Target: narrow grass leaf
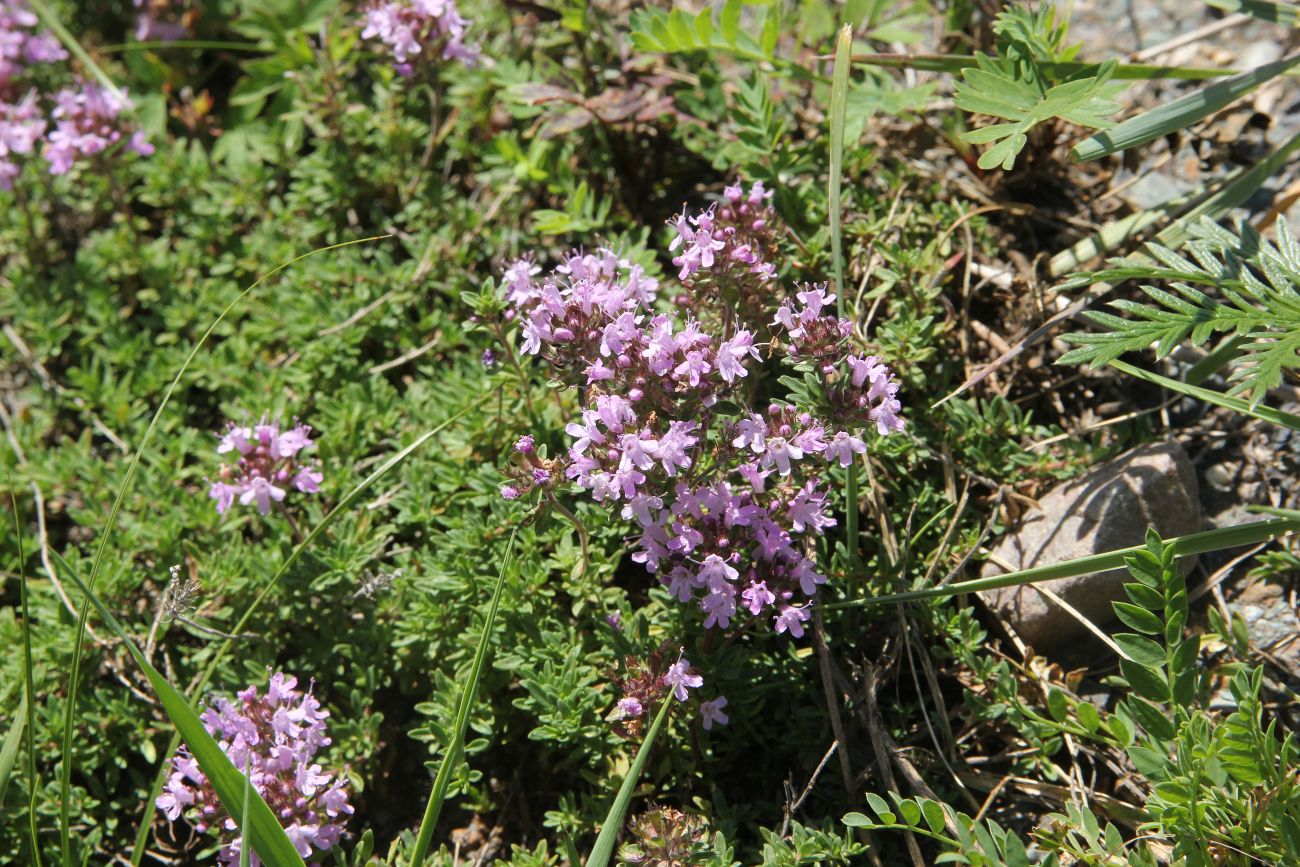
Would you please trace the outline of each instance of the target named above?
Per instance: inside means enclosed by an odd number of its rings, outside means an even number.
[[[1205,4],[1230,13],[1242,13],[1266,21],[1292,27],[1300,26],[1300,9],[1294,5],[1275,2],[1268,0],[1201,0]]]
[[[29,4],[45,26],[49,28],[63,45],[68,49],[96,79],[96,80],[118,100],[125,102],[127,97],[115,84],[102,68],[81,45],[77,39],[63,26],[58,17],[44,0],[29,0]]]
[[[1146,549],[1144,545],[1138,545],[1020,571],[917,590],[828,604],[825,608],[842,608],[949,597],[965,593],[977,592],[1099,572],[1124,566],[1126,559]],[[1300,532],[1300,517],[1288,517],[1280,520],[1255,522],[1191,534],[1167,540],[1167,544],[1178,557],[1253,544]]]
[[[886,68],[909,69],[956,74],[965,69],[977,67],[978,61],[974,55],[892,54],[854,54],[852,60],[856,63]],[[1230,76],[1238,71],[1231,68],[1171,66],[1151,64],[1116,64],[1111,80],[1145,80],[1156,79],[1205,80]],[[1098,64],[1079,61],[1057,62],[1039,61],[1037,65],[1053,80],[1065,80],[1095,68]]]
[[[37,772],[35,752],[35,708],[34,673],[31,640],[31,622],[29,606],[25,548],[19,509],[10,468],[5,466],[18,556],[18,571],[22,620],[24,691],[20,714],[24,716],[27,733],[27,777],[29,789],[28,816],[28,826],[31,854],[35,867],[41,867],[42,861],[40,851],[36,815],[36,803],[41,787]],[[4,795],[0,791],[0,802]]]
[[[1300,430],[1300,416],[1264,405],[1252,404],[1246,400],[1224,394],[1220,392],[1172,379],[1153,372],[1142,369],[1119,360],[1112,360],[1110,366],[1135,377],[1178,393],[1294,430]]]
[[[623,825],[633,793],[646,764],[656,738],[670,711],[674,698],[670,695],[665,700],[621,785],[619,790],[602,826],[585,867],[607,867],[612,857],[618,834]]]
[[[463,747],[470,713],[492,638],[494,624],[514,551],[518,530],[517,526],[512,531],[502,563],[466,685],[459,702],[451,740],[444,753],[417,836],[410,860],[411,867],[421,867],[428,850],[446,795],[452,773],[458,764]]]
[[[833,72],[830,111],[830,138],[828,204],[830,221],[834,281],[838,318],[846,319],[846,295],[843,276],[844,267],[842,243],[841,186],[842,181],[844,138],[852,47],[852,27],[846,25],[839,31]],[[848,561],[851,566],[856,562],[859,516],[858,512],[857,465],[855,460],[845,469],[846,533]]]
[[[9,782],[23,739],[26,726],[27,697],[25,693],[21,697],[19,706],[12,719],[2,747],[0,747],[0,805],[3,805]]]
[[[267,867],[305,867],[305,863],[271,809],[260,795],[245,784],[247,780],[204,727],[200,718],[184,695],[176,689],[147,660],[117,620],[72,567],[55,552],[51,552],[57,563],[96,610],[105,624],[119,639],[146,676],[164,711],[184,740],[195,760],[208,778],[227,812],[240,818],[245,847],[250,845]],[[247,802],[247,815],[240,808]]]
[[[250,813],[251,769],[251,754],[244,770],[244,788],[240,827],[245,828],[249,827]],[[252,847],[248,845],[242,845],[240,849],[239,867],[250,867]]]
[[[1073,162],[1085,162],[1143,144],[1186,127],[1213,114],[1255,88],[1295,66],[1300,60],[1300,52],[1214,84],[1123,122],[1112,129],[1099,132],[1075,146],[1070,153]]]

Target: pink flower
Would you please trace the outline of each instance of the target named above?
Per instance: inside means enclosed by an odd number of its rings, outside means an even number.
[[[703,677],[691,673],[689,663],[684,657],[680,657],[677,661],[670,666],[661,679],[664,685],[670,688],[679,701],[686,701],[688,697],[687,689],[699,688],[703,683]]]
[[[308,426],[299,424],[282,432],[279,425],[264,421],[252,427],[230,424],[217,445],[218,454],[230,454],[236,458],[234,463],[223,464],[220,469],[220,479],[210,484],[209,497],[214,500],[219,515],[228,510],[236,498],[243,505],[255,504],[262,515],[268,514],[272,503],[284,501],[287,488],[291,487],[302,493],[319,492],[323,476],[314,464],[301,460],[300,453],[314,445]]]
[[[729,722],[729,718],[722,709],[727,705],[728,701],[726,697],[720,695],[712,700],[701,702],[699,708],[705,730],[711,730],[714,724],[724,725]]]
[[[803,623],[809,619],[809,615],[805,607],[784,606],[774,618],[775,631],[779,634],[789,631],[790,635],[795,638],[803,638],[804,630]]]

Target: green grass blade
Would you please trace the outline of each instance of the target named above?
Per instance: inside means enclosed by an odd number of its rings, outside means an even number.
[[[147,678],[165,712],[188,746],[192,755],[208,778],[227,812],[233,817],[240,816],[245,846],[251,845],[267,867],[305,867],[305,863],[271,809],[258,792],[245,785],[247,780],[205,728],[187,698],[150,664],[117,620],[70,565],[55,552],[50,552],[55,560],[95,609],[109,630],[118,637]],[[248,807],[248,816],[239,808],[246,800]]]
[[[213,40],[177,40],[173,41],[155,41],[135,42],[102,46],[98,50],[104,54],[123,53],[141,50],[155,50],[202,49],[240,51],[256,53],[265,52],[266,48],[256,43]]]
[[[1049,273],[1054,279],[1078,270],[1089,261],[1123,246],[1149,228],[1179,214],[1195,202],[1196,196],[1189,194],[1175,197],[1152,208],[1136,212],[1104,225],[1096,231],[1053,256],[1049,262]]]
[[[26,724],[27,697],[25,693],[21,697],[19,707],[12,718],[10,727],[0,751],[0,806],[2,806],[14,765],[23,740]]]
[[[1240,12],[1265,21],[1292,27],[1300,25],[1300,9],[1293,5],[1263,0],[1201,0],[1205,4],[1230,13]]]
[[[1075,162],[1085,162],[1143,144],[1186,127],[1218,111],[1255,88],[1300,63],[1300,52],[1209,86],[1125,121],[1111,129],[1099,132],[1071,148],[1071,159]]]
[[[964,69],[977,66],[975,55],[893,54],[855,54],[852,62],[879,67],[958,74]],[[1116,64],[1111,80],[1147,80],[1154,79],[1205,80],[1225,77],[1235,74],[1239,71],[1227,68],[1182,67],[1147,64]],[[1041,62],[1037,65],[1054,79],[1061,80],[1095,69],[1099,64],[1077,61],[1064,62]]]
[[[18,569],[22,623],[24,675],[24,690],[21,709],[19,715],[24,717],[27,734],[27,759],[26,768],[29,787],[28,826],[33,864],[37,867],[42,865],[36,817],[36,805],[40,782],[37,774],[35,752],[35,698],[33,661],[31,641],[31,628],[24,542],[19,509],[10,468],[5,466],[15,530],[15,538],[19,556]],[[4,794],[0,790],[0,802]]]
[[[1251,403],[1246,400],[1224,394],[1220,392],[1176,380],[1142,369],[1119,360],[1110,361],[1110,366],[1135,377],[1178,393],[1294,430],[1300,430],[1300,416],[1270,407]]]
[[[842,241],[841,191],[843,164],[844,132],[852,48],[852,26],[846,25],[839,31],[833,71],[830,110],[830,139],[828,205],[830,220],[834,283],[838,316],[842,319],[846,318],[846,306]],[[859,515],[858,506],[857,464],[855,460],[845,469],[846,527],[846,545],[849,565],[856,563]]]
[[[251,754],[247,759],[244,771],[243,800],[240,827],[245,828],[249,827],[251,814],[250,807],[251,775]],[[250,867],[252,849],[251,845],[241,845],[239,861],[239,867]]]
[[[450,782],[451,775],[459,762],[467,729],[469,716],[490,645],[496,616],[512,559],[518,531],[517,525],[511,532],[506,555],[502,563],[471,667],[469,678],[458,704],[451,741],[440,764],[411,855],[410,867],[421,867],[428,851]]]
[[[1004,574],[900,593],[827,604],[825,608],[843,608],[940,598],[1104,571],[1123,566],[1127,557],[1145,549],[1145,545],[1138,545],[1053,564]],[[1281,537],[1300,531],[1300,519],[1285,519],[1274,521],[1264,521],[1200,532],[1166,540],[1178,557],[1252,544]]]
[[[390,236],[380,235],[321,247],[286,261],[263,275],[245,289],[226,306],[195,344],[168,387],[127,467],[125,476],[112,505],[99,539],[88,580],[88,586],[93,590],[123,502],[132,485],[144,452],[150,444],[160,419],[177,387],[200,350],[227,315],[248,295],[272,277],[296,263],[317,254],[353,245],[381,239]],[[60,839],[65,867],[71,867],[70,820],[70,803],[73,733],[82,652],[90,603],[87,597],[80,610],[75,636],[62,739],[60,786]]]
[[[262,588],[228,632],[232,635],[241,634],[264,600],[308,547],[372,485],[426,443],[460,419],[495,396],[497,392],[492,390],[422,435],[392,456],[346,494],[322,519],[295,548]],[[168,774],[165,760],[156,776],[150,797],[146,804],[146,814],[140,825],[132,852],[132,864],[138,867],[143,857],[151,824],[148,820],[153,802],[161,791]],[[216,669],[233,645],[233,639],[225,639],[210,659],[191,691],[193,697],[205,689]],[[179,744],[179,736],[174,736],[165,754],[171,756]]]
[[[30,6],[45,26],[49,28],[63,45],[68,49],[97,80],[97,81],[117,99],[126,102],[126,96],[115,84],[102,68],[86,51],[79,42],[62,24],[44,0],[29,0]]]
[[[657,736],[670,711],[674,700],[670,693],[666,698],[618,791],[599,833],[585,867],[607,867],[613,855],[618,834],[624,823],[633,793],[646,764]]]

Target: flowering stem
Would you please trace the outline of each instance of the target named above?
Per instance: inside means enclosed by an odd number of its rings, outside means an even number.
[[[554,495],[548,493],[548,499],[550,503],[559,513],[563,515],[574,525],[579,538],[582,555],[582,571],[575,578],[586,574],[590,564],[588,538],[588,534],[582,522],[577,518],[575,514],[562,505]]]
[[[303,539],[303,535],[299,526],[289,511],[284,505],[282,501],[276,501],[275,506],[281,513],[289,524],[296,544],[301,544]]]
[[[515,372],[519,383],[519,389],[529,413],[535,423],[540,423],[541,419],[532,401],[526,377],[512,345],[505,334],[503,329],[498,323],[495,327],[498,343],[504,347],[508,361]],[[563,418],[563,411],[560,416]]]
[[[841,181],[848,81],[852,47],[852,27],[846,24],[839,33],[834,64],[831,101],[830,168],[828,192],[834,281],[838,317],[844,320],[846,309],[843,268],[841,209]],[[846,545],[849,567],[857,563],[858,517],[857,463],[852,461],[846,469]]]

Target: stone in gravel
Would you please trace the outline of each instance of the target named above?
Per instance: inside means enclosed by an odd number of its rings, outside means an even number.
[[[1039,508],[1029,512],[1016,531],[1003,538],[983,570],[984,577],[1005,573],[999,562],[1016,571],[1046,565],[1143,543],[1148,525],[1153,527],[1165,538],[1196,532],[1202,527],[1195,470],[1181,446],[1172,441],[1139,447],[1089,470],[1085,475],[1056,487],[1039,500]],[[1056,650],[1086,634],[1086,626],[1031,584],[980,593],[983,599],[1024,641],[1038,651]],[[1122,585],[1127,579],[1125,569],[1112,570],[1042,583],[1096,625],[1108,623],[1113,613],[1111,602],[1125,599]]]

